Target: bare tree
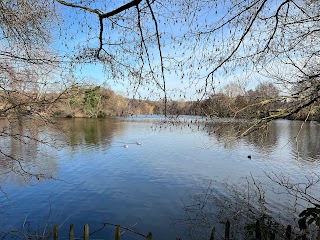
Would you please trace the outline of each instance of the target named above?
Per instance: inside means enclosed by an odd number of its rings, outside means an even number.
[[[55,7],[52,2],[38,0],[34,1],[15,0],[11,1],[0,1],[0,94],[0,115],[6,117],[6,121],[2,121],[0,129],[1,144],[0,151],[0,158],[5,165],[10,166],[11,170],[19,174],[26,180],[33,178],[49,177],[42,172],[30,171],[25,157],[27,152],[35,152],[31,148],[41,144],[49,144],[49,140],[39,136],[39,132],[42,126],[47,124],[49,120],[46,113],[51,104],[59,98],[63,92],[59,90],[57,95],[52,92],[56,86],[56,82],[60,81],[58,73],[61,73],[61,60],[55,51],[52,46],[52,36],[53,24],[57,18]],[[29,148],[21,152],[17,151],[13,153],[10,151],[10,147],[6,147],[12,140],[11,146],[28,146]],[[36,127],[26,123],[27,119],[31,119],[38,124]],[[22,128],[21,121],[25,122]]]
[[[200,17],[197,12],[191,29],[186,35],[186,39],[192,42],[194,48],[202,49],[200,61],[204,69],[209,69],[204,76],[205,82],[201,91],[206,95],[211,85],[215,85],[216,79],[228,77],[247,78],[247,76],[268,78],[276,83],[281,87],[282,95],[259,102],[255,106],[273,105],[275,101],[284,100],[294,103],[281,109],[277,109],[271,114],[256,121],[253,128],[244,133],[247,134],[264,122],[268,122],[278,118],[285,118],[302,110],[313,106],[319,102],[319,31],[320,27],[319,20],[319,2],[311,0],[303,1],[288,0],[284,1],[260,0],[252,1],[235,1],[229,2],[218,1],[217,4],[207,3],[207,12],[204,23],[195,24]],[[216,20],[209,21],[210,14]],[[199,11],[203,15],[203,8]]]
[[[267,105],[275,106],[274,101],[284,100],[293,103],[264,116],[254,121],[253,127],[242,134],[247,134],[263,123],[290,116],[304,109],[311,108],[319,102],[319,22],[319,2],[314,0],[296,1],[292,0],[208,1],[170,1],[166,2],[145,0],[119,1],[69,1],[59,0],[45,1],[41,0],[27,1],[0,1],[1,9],[1,60],[0,68],[2,97],[1,113],[19,116],[27,113],[31,110],[42,118],[43,107],[54,102],[56,98],[44,98],[42,92],[48,91],[54,75],[62,61],[71,61],[69,67],[76,69],[78,65],[102,63],[105,69],[106,78],[119,82],[131,82],[128,92],[140,97],[139,88],[147,91],[153,96],[163,100],[165,114],[168,97],[184,97],[186,93],[185,87],[193,89],[194,98],[207,98],[214,94],[217,85],[231,77],[241,82],[248,82],[248,78],[262,77],[272,79],[277,83],[283,95],[253,104],[254,108]],[[59,47],[59,57],[53,46]],[[42,76],[50,76],[47,80]]]
[[[47,99],[43,97],[43,93],[50,91],[55,79],[60,60],[53,50],[48,48],[51,42],[51,23],[56,17],[51,3],[46,1],[0,1],[1,11],[0,17],[1,35],[0,58],[1,56],[0,71],[1,106],[0,110],[1,114],[10,115],[14,117],[18,117],[23,115],[30,111],[34,114],[40,115],[44,107],[38,108],[54,101],[53,99]]]
[[[106,2],[104,1],[81,1],[81,3],[75,3],[70,1],[56,0],[57,3],[69,8],[68,10],[72,16],[81,16],[71,23],[69,19],[67,24],[75,26],[79,28],[79,32],[85,33],[86,41],[77,45],[75,53],[73,57],[75,63],[93,63],[98,62],[104,65],[107,77],[119,82],[127,81],[131,83],[131,88],[127,91],[131,91],[134,95],[138,95],[138,88],[146,86],[155,86],[153,94],[155,94],[164,101],[165,107],[167,100],[167,93],[165,77],[165,67],[161,36],[158,17],[162,12],[155,12],[153,7],[155,3],[150,1],[134,0],[124,4],[123,1]],[[71,40],[79,37],[69,36]]]
[[[164,3],[160,1],[139,0],[119,2],[107,1],[83,1],[79,2],[56,0],[60,4],[73,9],[80,17],[86,20],[80,21],[80,28],[94,39],[83,44],[80,53],[76,58],[79,62],[92,61],[99,61],[104,63],[113,78],[120,80],[127,79],[133,84],[130,90],[139,93],[137,89],[145,87],[152,94],[159,93],[166,104],[168,96],[185,96],[184,87],[172,89],[167,86],[174,79],[191,87],[198,98],[205,98],[213,93],[217,85],[226,78],[234,77],[246,82],[248,77],[253,79],[257,76],[272,79],[281,86],[282,95],[279,99],[290,99],[296,102],[290,108],[282,109],[278,113],[263,119],[258,122],[266,122],[279,118],[287,117],[317,103],[319,98],[319,17],[319,1],[309,0],[302,1],[286,0],[214,1],[168,1]],[[271,104],[276,99],[270,99]]]
[[[231,82],[224,87],[223,92],[229,97],[234,98],[238,96],[242,96],[245,95],[245,86],[237,82],[233,82],[235,81]]]

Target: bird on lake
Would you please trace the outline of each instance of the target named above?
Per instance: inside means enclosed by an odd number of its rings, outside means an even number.
[[[249,158],[247,159],[251,159],[251,155],[246,156]]]
[[[122,146],[125,148],[126,148],[130,147],[127,145]]]

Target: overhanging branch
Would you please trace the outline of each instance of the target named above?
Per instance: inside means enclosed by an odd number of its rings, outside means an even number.
[[[115,9],[106,13],[104,13],[98,9],[94,9],[87,6],[78,5],[62,0],[55,0],[59,3],[66,6],[81,9],[98,15],[100,27],[99,40],[99,48],[96,56],[99,60],[99,54],[103,47],[103,41],[102,43],[103,37],[103,32],[104,28],[103,23],[103,19],[111,17],[120,13],[132,7],[137,6],[141,3],[142,0],[134,0]]]

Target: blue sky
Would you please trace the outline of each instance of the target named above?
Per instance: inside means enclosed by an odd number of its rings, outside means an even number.
[[[177,23],[170,17],[170,22],[165,22],[169,16],[170,12],[162,12],[164,16],[156,15],[158,22],[159,30],[163,32],[161,37],[162,51],[164,57],[172,56],[175,60],[165,61],[164,66],[171,69],[165,71],[165,76],[168,96],[175,99],[195,100],[203,95],[196,92],[204,87],[205,83],[204,79],[213,66],[220,59],[213,59],[211,66],[209,61],[205,63],[201,62],[201,54],[211,54],[210,51],[214,52],[216,48],[220,48],[224,44],[222,38],[218,46],[209,46],[205,43],[199,43],[196,50],[192,49],[192,40],[190,42],[183,40],[183,36],[186,31],[186,25],[194,26],[191,24],[205,25],[221,17],[225,11],[224,7],[208,9],[202,9],[202,16],[193,23],[190,23],[193,17],[192,12],[186,6],[184,10],[189,14],[183,25],[183,14],[177,17],[181,17]],[[78,45],[97,48],[98,44],[99,28],[97,15],[80,10],[75,10],[69,7],[61,6],[65,20],[61,26],[63,35],[57,37],[61,39],[54,45],[58,50],[67,53],[76,49]],[[121,72],[122,68],[118,69],[123,75],[116,82],[110,72],[108,66],[98,63],[90,64],[82,64],[75,68],[75,76],[81,79],[89,79],[90,81],[100,85],[106,82],[114,91],[130,97],[138,97],[138,94],[134,94],[133,87],[127,78],[129,73]],[[139,35],[134,36],[129,30],[127,34],[123,32],[119,34],[114,31],[112,25],[109,20],[105,19],[105,24],[104,41],[114,42],[118,39],[131,41],[139,40]],[[229,82],[241,78],[247,74],[238,69],[234,71],[231,75],[218,73],[213,76],[213,88],[217,91],[222,90],[225,85]],[[150,98],[155,100],[163,97],[163,93],[156,87],[154,82],[149,83],[145,83],[144,87],[140,87],[140,93],[142,98]],[[154,41],[147,44],[149,50],[150,60],[153,69],[158,70],[158,76],[157,81],[162,85],[159,69],[160,58],[157,46]],[[142,19],[142,25],[151,32],[144,32],[144,37],[151,36],[154,32],[154,24],[149,15],[149,19]],[[119,24],[130,26],[130,21],[126,18],[130,15],[121,14],[117,17],[124,19],[124,21],[119,20]],[[120,47],[115,46],[113,50],[112,46],[107,50],[116,56],[122,55]],[[254,88],[257,83],[258,77],[250,75],[255,81],[248,81],[247,88]],[[101,9],[115,9],[114,3],[112,6],[110,1],[105,1],[106,6],[96,5]],[[124,54],[126,64],[138,64],[133,57],[130,61],[130,54]],[[182,68],[180,64],[176,66],[171,64],[178,61],[184,61],[185,65]],[[134,45],[127,44],[129,50]],[[174,39],[170,36],[169,32],[173,33]],[[149,69],[146,63],[144,69]],[[178,44],[181,38],[182,45]],[[150,82],[150,79],[146,79],[145,82]],[[186,57],[192,56],[190,60]],[[187,48],[187,43],[191,48]],[[153,11],[157,11],[156,7]],[[135,31],[139,31],[137,27]]]

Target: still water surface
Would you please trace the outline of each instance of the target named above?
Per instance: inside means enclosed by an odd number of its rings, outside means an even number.
[[[104,221],[133,227],[138,231],[146,234],[151,231],[155,239],[161,240],[172,239],[183,234],[185,229],[183,225],[172,225],[172,219],[184,217],[183,202],[186,202],[190,193],[196,192],[204,179],[211,179],[218,183],[226,180],[230,183],[236,183],[245,176],[252,175],[264,183],[269,184],[265,173],[281,173],[298,181],[313,172],[320,174],[320,125],[314,122],[277,121],[271,126],[266,136],[259,135],[231,142],[219,142],[222,133],[211,129],[208,123],[189,124],[160,124],[159,119],[150,117],[135,117],[124,119],[68,119],[56,120],[60,128],[38,127],[37,137],[54,143],[54,147],[36,143],[31,140],[25,144],[18,142],[13,138],[1,138],[1,150],[15,156],[24,158],[23,165],[27,171],[40,172],[53,178],[25,179],[16,171],[18,163],[4,164],[5,159],[2,155],[1,174],[1,188],[4,193],[1,196],[1,230],[35,230],[42,231],[47,224],[58,223],[61,227],[61,234],[66,234],[69,224],[73,223],[77,231],[82,231],[83,224],[89,223],[91,232],[100,227]],[[93,235],[92,239],[112,239],[114,227],[108,227]],[[17,131],[29,135],[29,129],[22,124]],[[141,239],[126,233],[123,239]],[[1,129],[6,125],[5,120],[0,120]]]

